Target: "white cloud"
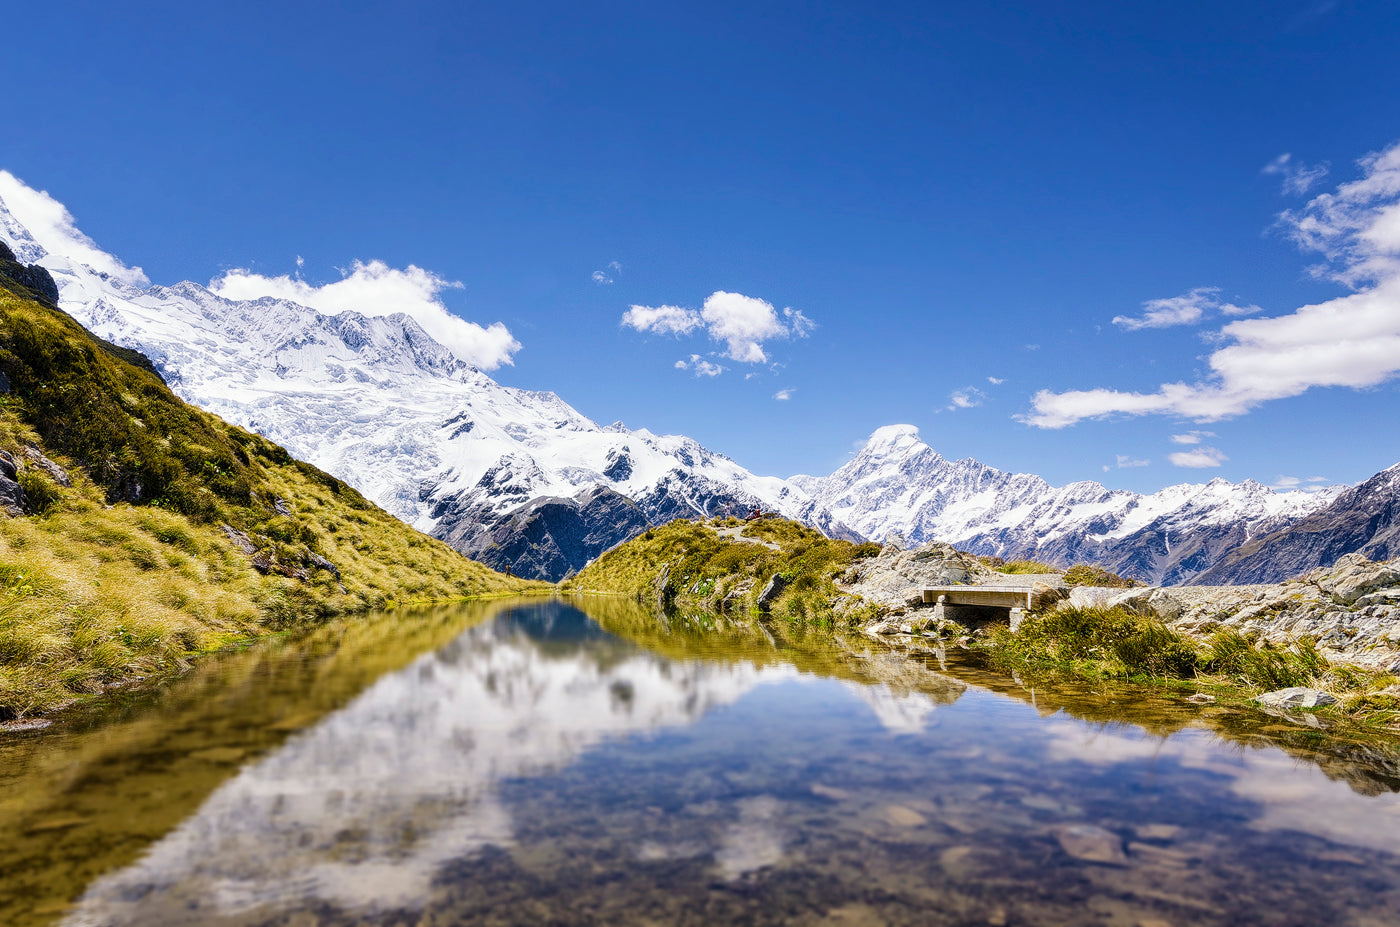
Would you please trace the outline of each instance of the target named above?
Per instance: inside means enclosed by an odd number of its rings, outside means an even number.
[[[447,280],[430,271],[410,264],[406,269],[391,268],[384,261],[356,262],[341,280],[318,286],[285,275],[269,277],[244,269],[232,269],[209,283],[210,290],[230,300],[250,300],[267,297],[291,300],[330,315],[349,310],[376,317],[402,312],[413,319],[431,336],[463,360],[487,371],[512,362],[512,355],[522,347],[502,322],[483,327],[453,314],[438,298],[442,290],[462,288],[462,283]]]
[[[953,410],[973,408],[981,405],[985,397],[985,393],[975,387],[968,387],[954,391],[949,395],[950,403],[946,408],[951,411]]]
[[[1208,312],[1216,311],[1229,316],[1251,315],[1262,310],[1256,305],[1241,306],[1231,303],[1221,302],[1218,297],[1219,287],[1199,287],[1179,296],[1149,300],[1143,303],[1144,313],[1139,317],[1116,316],[1111,321],[1126,330],[1133,331],[1148,328],[1162,328],[1196,323],[1204,319]]]
[[[688,334],[702,323],[698,314],[691,310],[676,306],[665,305],[657,307],[649,307],[632,305],[623,316],[620,324],[644,332],[679,335]]]
[[[1310,477],[1305,479],[1292,476],[1280,475],[1269,487],[1277,491],[1299,491],[1311,493],[1324,489],[1331,482],[1327,478],[1318,476]]]
[[[1400,143],[1360,161],[1364,176],[1314,198],[1302,210],[1285,212],[1279,222],[1302,248],[1321,252],[1331,264],[1317,273],[1354,288],[1355,292],[1281,316],[1238,320],[1223,326],[1215,339],[1223,345],[1207,358],[1211,373],[1203,381],[1166,383],[1150,394],[1101,388],[1055,392],[1043,389],[1032,398],[1032,411],[1021,419],[1036,427],[1059,428],[1090,418],[1163,414],[1208,422],[1242,414],[1266,402],[1298,395],[1317,387],[1370,388],[1400,374]]]
[[[796,390],[792,388],[785,388],[780,390],[773,395],[773,399],[780,401],[786,401],[790,399]]]
[[[652,307],[633,305],[623,314],[621,324],[639,331],[660,334],[687,335],[702,327],[711,340],[723,346],[722,356],[743,363],[765,363],[769,361],[764,345],[770,340],[807,336],[816,325],[799,310],[785,308],[780,315],[771,303],[761,299],[717,290],[707,298],[699,311],[671,305]]]
[[[1188,451],[1174,452],[1168,455],[1170,462],[1177,467],[1192,468],[1212,468],[1221,466],[1228,458],[1223,452],[1211,447],[1199,447]]]
[[[674,365],[675,369],[690,370],[697,376],[715,377],[723,373],[726,368],[705,359],[700,355],[692,354],[688,360],[677,360]]]
[[[990,384],[995,385],[1000,385],[1005,382],[1004,378],[1000,378],[989,376],[986,379]]]
[[[1196,445],[1200,444],[1203,438],[1216,436],[1214,432],[1198,430],[1194,430],[1181,434],[1174,434],[1170,436],[1170,440],[1174,443],[1180,445]]]
[[[760,299],[718,290],[705,300],[701,313],[711,338],[726,345],[725,355],[734,360],[749,363],[763,363],[768,359],[763,349],[763,342],[776,338],[788,337],[789,331],[779,319],[772,304]]]
[[[45,192],[32,189],[7,171],[0,170],[0,199],[15,218],[33,237],[34,243],[46,253],[64,256],[129,285],[140,287],[149,286],[150,282],[140,267],[128,267],[114,256],[101,250],[92,239],[77,228],[73,217],[64,205]],[[21,242],[16,242],[16,255],[26,262],[38,261],[41,255],[27,255]]]
[[[1116,455],[1116,466],[1118,469],[1129,468],[1136,468],[1145,467],[1150,465],[1150,459],[1135,458],[1128,455]]]
[[[1264,167],[1261,172],[1265,174],[1282,176],[1282,191],[1287,194],[1301,195],[1329,173],[1329,166],[1325,163],[1312,166],[1293,161],[1291,153],[1285,153],[1280,155]]]
[[[610,285],[615,282],[613,275],[621,272],[622,266],[620,262],[614,260],[607,264],[605,269],[592,271],[591,278],[594,283],[600,285]]]

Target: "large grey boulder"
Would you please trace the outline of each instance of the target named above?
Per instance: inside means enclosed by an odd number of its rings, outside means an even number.
[[[1311,708],[1334,704],[1338,701],[1334,696],[1322,690],[1303,687],[1292,687],[1264,693],[1256,697],[1255,701],[1262,706],[1282,709],[1295,708]]]
[[[1392,587],[1400,587],[1400,571],[1393,563],[1375,563],[1357,552],[1340,558],[1333,566],[1313,571],[1304,580],[1317,586],[1342,604],[1351,605],[1369,593]]]

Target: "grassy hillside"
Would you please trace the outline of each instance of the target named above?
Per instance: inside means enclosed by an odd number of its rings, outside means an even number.
[[[181,401],[141,359],[97,340],[32,288],[15,284],[14,263],[0,261],[0,447],[14,464],[24,500],[11,518],[0,513],[0,720],[42,712],[120,680],[169,670],[190,655],[265,630],[351,611],[408,602],[549,588],[498,574],[399,522],[339,480],[291,457],[281,448]]]
[[[767,519],[745,525],[734,518],[709,524],[678,520],[651,530],[602,556],[560,586],[562,591],[618,594],[693,608],[734,611],[757,610],[759,597],[776,574],[783,590],[765,605],[768,612],[795,620],[829,623],[835,606],[845,597],[834,582],[855,560],[879,554],[880,546],[829,539],[809,527],[783,519]]]

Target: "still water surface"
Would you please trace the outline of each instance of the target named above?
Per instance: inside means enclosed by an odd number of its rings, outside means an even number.
[[[657,924],[772,923],[815,924],[1400,925],[1400,761],[1387,750],[1320,735],[1304,725],[1246,710],[1195,706],[1128,689],[1034,688],[931,653],[909,657],[868,642],[845,646],[775,626],[658,617],[619,601],[481,603],[347,621],[205,661],[176,683],[71,714],[46,731],[0,734],[0,923],[20,925]]]

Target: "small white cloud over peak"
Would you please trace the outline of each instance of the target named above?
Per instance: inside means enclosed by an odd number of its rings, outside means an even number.
[[[677,360],[673,366],[677,369],[692,371],[696,377],[716,377],[725,371],[724,367],[707,360],[697,354],[691,354],[688,360]]]
[[[1116,468],[1120,469],[1131,468],[1139,468],[1149,466],[1151,462],[1149,459],[1137,458],[1127,455],[1116,455]]]
[[[611,285],[615,281],[607,273],[601,270],[596,270],[591,273],[591,278],[594,283],[600,285]]]
[[[1219,467],[1229,458],[1222,452],[1212,447],[1202,446],[1188,451],[1174,452],[1168,455],[1170,462],[1177,467],[1202,469]]]
[[[1219,287],[1199,287],[1175,297],[1148,300],[1143,303],[1144,313],[1139,317],[1117,316],[1112,319],[1112,323],[1128,331],[1194,324],[1203,320],[1209,312],[1216,312],[1229,316],[1240,316],[1253,314],[1262,311],[1257,305],[1240,305],[1219,300]]]
[[[0,203],[33,238],[32,243],[16,242],[16,255],[25,263],[37,262],[44,256],[33,252],[35,246],[46,254],[60,255],[90,267],[122,283],[139,287],[149,286],[150,282],[140,267],[128,267],[116,257],[100,249],[93,240],[76,227],[74,218],[64,205],[44,191],[34,190],[6,170],[0,170]]]
[[[270,297],[293,301],[330,315],[351,310],[372,317],[403,312],[415,320],[430,336],[451,350],[461,360],[488,371],[512,362],[512,355],[522,347],[502,322],[496,322],[486,327],[454,315],[442,302],[438,294],[447,289],[460,289],[463,285],[411,264],[405,269],[392,268],[381,260],[355,261],[349,271],[342,271],[342,280],[317,286],[287,275],[268,277],[246,269],[234,269],[211,281],[208,289],[231,300],[249,300]]]
[[[1199,445],[1204,438],[1216,436],[1214,432],[1197,430],[1193,430],[1188,432],[1180,434],[1174,434],[1170,436],[1170,440],[1174,443],[1180,445]]]
[[[716,291],[705,300],[700,311],[669,305],[654,307],[633,305],[622,315],[621,324],[639,331],[658,334],[685,335],[702,328],[711,340],[723,346],[722,356],[741,363],[767,363],[769,358],[764,345],[771,340],[806,337],[816,325],[799,310],[785,308],[780,315],[771,303],[761,299],[724,291]]]
[[[950,402],[946,409],[950,411],[973,408],[981,405],[986,398],[986,394],[975,387],[970,386],[951,392],[949,398]]]
[[[1006,379],[992,376],[988,376],[986,381],[992,385],[1000,385],[1004,383]]]
[[[1244,414],[1267,402],[1292,397],[1320,387],[1370,388],[1400,376],[1400,143],[1360,159],[1361,177],[1313,198],[1300,209],[1283,212],[1278,223],[1302,250],[1322,253],[1329,263],[1314,273],[1351,288],[1353,292],[1279,316],[1232,320],[1213,335],[1217,348],[1208,356],[1209,374],[1194,382],[1164,382],[1153,392],[1129,392],[1106,388],[1038,391],[1032,398],[1032,411],[1019,418],[1034,427],[1061,428],[1085,420],[1119,416],[1168,415],[1208,422]]]
[[[785,401],[790,400],[796,390],[792,388],[783,388],[775,393],[772,398],[779,401]]]
[[[1291,153],[1283,153],[1267,164],[1261,169],[1261,173],[1268,175],[1279,175],[1282,179],[1282,190],[1285,194],[1298,195],[1304,194],[1317,182],[1324,178],[1330,172],[1327,163],[1311,166],[1293,160]]]
[[[1316,476],[1305,478],[1300,478],[1292,476],[1281,475],[1268,487],[1277,491],[1298,491],[1311,493],[1320,491],[1330,485],[1330,480],[1324,477]]]

